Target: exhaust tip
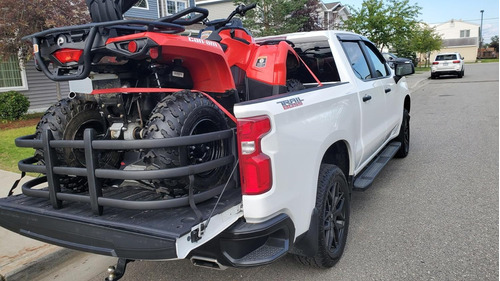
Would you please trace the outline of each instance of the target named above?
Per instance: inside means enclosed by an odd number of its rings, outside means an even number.
[[[197,256],[193,256],[190,260],[191,260],[192,264],[196,266],[207,268],[218,270],[224,270],[228,267],[221,264],[215,259],[204,257]]]

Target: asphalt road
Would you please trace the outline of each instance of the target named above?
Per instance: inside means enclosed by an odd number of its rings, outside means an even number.
[[[292,256],[287,256],[272,265],[249,269],[232,269],[217,271],[195,267],[188,261],[158,262],[136,262],[129,264],[124,280],[341,280],[498,280],[498,267],[499,161],[499,82],[499,64],[468,64],[464,78],[445,78],[424,81],[412,94],[411,123],[411,145],[409,157],[402,159],[395,159],[387,166],[368,191],[353,194],[351,220],[348,242],[343,258],[334,268],[326,270],[310,268],[296,263]],[[102,280],[107,274],[103,271],[90,280]]]

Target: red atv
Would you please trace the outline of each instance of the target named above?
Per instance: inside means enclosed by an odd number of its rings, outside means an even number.
[[[236,162],[234,140],[235,119],[232,115],[233,104],[304,88],[296,78],[299,68],[305,67],[290,42],[278,40],[257,43],[235,15],[242,16],[256,5],[240,5],[225,19],[207,21],[207,9],[193,7],[155,21],[121,20],[122,14],[137,1],[87,0],[93,23],[53,29],[27,36],[33,43],[37,67],[53,80],[60,81],[90,78],[93,90],[91,94],[73,93],[49,108],[39,123],[35,135],[17,140],[17,145],[36,148],[35,158],[20,162],[21,171],[46,173],[50,194],[64,193],[64,196],[40,195],[38,190],[24,191],[34,196],[50,197],[54,206],[60,206],[62,196],[67,200],[77,200],[77,193],[90,193],[90,202],[95,212],[102,213],[102,206],[118,206],[122,203],[102,200],[102,187],[117,186],[129,180],[136,180],[142,188],[151,189],[172,203],[153,206],[169,207],[187,203],[187,197],[200,201],[217,195],[229,179]],[[199,37],[180,36],[185,26],[203,22],[206,27]]]

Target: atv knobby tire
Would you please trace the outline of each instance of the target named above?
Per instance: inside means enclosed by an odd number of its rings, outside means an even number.
[[[305,87],[299,80],[295,79],[288,79],[286,82],[287,92],[292,92],[301,90],[305,89]]]
[[[107,127],[106,122],[99,112],[97,103],[83,100],[65,98],[61,100],[47,110],[39,122],[36,129],[36,139],[40,139],[44,130],[51,130],[54,140],[79,140],[83,139],[83,133],[86,128],[94,128],[99,139],[106,135]],[[84,151],[80,149],[64,148],[56,148],[56,165],[60,166],[81,167],[85,167],[85,158]],[[87,179],[84,177],[70,176],[60,176],[61,188],[77,192],[88,190],[87,183]],[[117,152],[98,152],[98,168],[114,168],[120,163],[120,154]],[[40,163],[44,163],[44,152],[42,148],[35,151],[35,157]]]
[[[201,134],[229,129],[226,120],[221,110],[207,98],[199,93],[195,93],[185,90],[165,97],[154,109],[148,121],[144,135],[144,139],[158,139]],[[229,143],[221,140],[202,144],[183,147],[173,147],[157,149],[152,149],[146,152],[143,158],[149,169],[161,169],[172,168],[203,163],[229,155]],[[213,187],[226,181],[228,176],[228,167],[224,166],[194,176],[193,188],[196,193]],[[169,197],[178,197],[185,196],[189,191],[189,178],[185,177],[157,180],[152,180],[157,190],[164,193]]]

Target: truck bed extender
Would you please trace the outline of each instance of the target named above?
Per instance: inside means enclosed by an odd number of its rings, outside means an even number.
[[[349,222],[350,194],[352,190],[366,190],[388,161],[395,156],[404,157],[408,154],[410,131],[409,123],[410,95],[404,76],[414,73],[412,64],[396,64],[391,69],[371,42],[361,36],[348,32],[318,31],[281,35],[244,43],[260,48],[280,48],[290,54],[296,53],[304,67],[286,67],[287,75],[303,87],[282,92],[263,86],[263,80],[249,68],[260,70],[278,63],[278,58],[267,54],[250,57],[243,84],[235,83],[233,87],[245,86],[239,91],[241,99],[229,108],[219,94],[207,94],[226,108],[227,116],[235,114],[235,124],[214,131],[203,130],[169,138],[145,138],[152,130],[126,138],[126,130],[114,127],[118,122],[108,118],[110,125],[106,132],[87,126],[73,138],[60,137],[48,125],[34,135],[17,138],[15,145],[34,148],[43,155],[23,160],[18,164],[21,171],[45,174],[21,186],[23,194],[0,199],[0,226],[22,235],[64,247],[120,258],[119,267],[111,279],[122,277],[128,260],[164,260],[190,258],[194,264],[216,268],[257,266],[270,263],[290,252],[296,255],[299,261],[321,267],[331,267],[340,259],[345,246]],[[139,92],[169,91],[164,87],[149,87],[96,90],[90,95],[77,95],[75,108],[87,101],[89,96],[97,99],[101,115],[113,113],[107,106],[113,96],[127,104],[126,96]],[[231,45],[225,47],[224,29],[228,29],[232,36],[243,28],[224,26],[218,31],[223,40],[210,41],[202,39],[190,40],[189,44],[218,49],[229,57]],[[194,158],[202,160],[169,166],[150,161],[151,156],[167,152],[171,155],[192,155],[205,152]],[[187,99],[185,92],[164,96],[164,105],[152,111],[150,115],[163,114],[168,109],[171,114],[181,114],[170,108],[192,105],[197,99],[186,105],[181,99]],[[138,41],[133,34],[127,36],[127,49],[132,52],[139,45],[156,48],[159,38],[147,33],[138,33],[142,41]],[[103,157],[125,152],[133,152],[122,157],[119,164],[112,167],[101,164]],[[81,163],[69,165],[60,160],[66,151],[82,156]],[[58,78],[82,69],[70,66],[67,70],[48,70]],[[73,100],[67,100],[48,113],[56,116]],[[190,70],[195,82],[188,95],[194,94],[200,84],[195,77],[203,74]],[[62,46],[56,34],[67,29],[41,35]],[[225,152],[204,159],[212,147],[222,147]],[[203,181],[215,174],[219,178],[203,187]],[[155,127],[159,118],[151,118],[145,129]],[[168,178],[178,179],[174,188],[168,189]],[[95,88],[99,70],[96,62],[93,70]],[[87,187],[65,188],[66,182]],[[180,76],[182,67],[168,73]],[[118,79],[125,82],[130,76],[119,74]],[[231,67],[234,82],[239,74]],[[182,181],[186,183],[184,191],[178,191]],[[145,51],[140,56],[157,56]],[[115,36],[110,44],[119,45]],[[180,148],[171,154],[168,148]]]

